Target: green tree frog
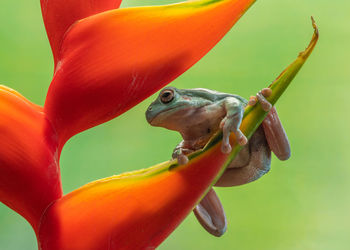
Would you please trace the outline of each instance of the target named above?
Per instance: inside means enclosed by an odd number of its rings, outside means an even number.
[[[271,94],[271,90],[267,88],[260,91],[248,101],[237,95],[229,94],[201,88],[193,89],[179,89],[172,87],[165,87],[160,93],[158,97],[148,108],[146,112],[146,119],[153,126],[162,127],[179,132],[183,139],[174,149],[172,158],[177,159],[180,164],[186,164],[188,160],[187,155],[204,147],[210,139],[219,129],[223,129],[223,141],[221,149],[223,153],[231,153],[231,146],[229,140],[230,132],[234,133],[237,141],[243,147],[239,153],[215,185],[224,187],[240,185],[256,180],[269,171],[271,163],[271,150],[281,160],[287,160],[290,156],[290,147],[288,139],[275,109],[265,98]],[[212,188],[194,209],[195,215],[203,227],[210,233],[216,236],[220,236],[226,231],[227,221],[221,202]],[[264,110],[269,112],[262,124],[253,135],[249,141],[239,129],[246,105],[255,105],[259,103]]]

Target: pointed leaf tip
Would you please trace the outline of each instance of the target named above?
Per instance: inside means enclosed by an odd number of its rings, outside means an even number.
[[[307,58],[312,52],[319,38],[319,31],[315,21],[312,15],[311,17],[312,25],[314,29],[313,37],[312,38],[309,45],[308,46],[305,51],[301,52],[300,55],[301,56],[305,58]]]
[[[122,0],[67,0],[63,1],[59,0],[41,0],[41,6],[43,18],[47,33],[50,43],[54,57],[55,65],[56,66],[59,55],[60,48],[63,40],[64,35],[72,24],[79,20],[98,13],[113,9],[117,9],[120,5]]]

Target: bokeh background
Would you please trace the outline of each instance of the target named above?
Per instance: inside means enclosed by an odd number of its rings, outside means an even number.
[[[178,249],[237,249],[244,250],[257,249],[261,250],[350,249],[350,194],[349,136],[350,54],[350,2],[343,0],[332,1],[318,0],[259,0],[246,14],[229,33],[213,50],[191,69],[171,84],[180,88],[204,87],[237,94],[248,97],[269,84],[307,45],[312,35],[310,16],[314,15],[320,30],[320,41],[314,52],[294,81],[277,105],[281,119],[289,136],[292,148],[292,158],[286,162],[280,162],[274,157],[271,171],[258,181],[239,187],[216,189],[222,199],[229,221],[228,230],[222,238],[215,238],[205,232],[191,214],[159,248],[163,250]],[[148,126],[143,113],[155,95],[120,117],[72,138],[64,148],[61,161],[62,177],[64,192],[69,192],[90,181],[127,171],[144,168],[169,159],[173,148],[181,139],[177,133]],[[41,17],[39,0],[1,0],[0,9],[0,83],[12,87],[37,104],[43,104],[53,71],[52,57]],[[25,220],[0,203],[0,249],[37,249],[35,235]],[[164,4],[170,1],[153,1],[125,0],[122,6]]]

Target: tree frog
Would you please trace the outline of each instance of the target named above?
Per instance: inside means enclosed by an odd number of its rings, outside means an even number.
[[[271,89],[266,88],[260,91],[248,101],[237,95],[229,94],[201,88],[191,89],[179,89],[172,87],[165,87],[160,93],[158,97],[148,108],[146,112],[146,119],[153,126],[162,127],[179,132],[183,139],[174,149],[172,157],[177,159],[180,164],[186,164],[188,160],[187,155],[204,147],[210,139],[219,129],[223,129],[222,153],[230,153],[231,147],[229,140],[230,132],[234,133],[237,142],[244,147],[230,164],[225,172],[215,185],[224,187],[244,184],[256,180],[269,171],[271,162],[271,150],[281,160],[287,160],[290,156],[290,145],[286,134],[278,117],[276,110],[266,99],[271,93]],[[194,209],[195,215],[203,227],[210,233],[216,236],[220,236],[226,231],[227,221],[221,202],[212,188]],[[262,124],[253,135],[249,141],[239,129],[243,117],[244,109],[247,105],[256,105],[258,102],[264,110],[269,112]]]

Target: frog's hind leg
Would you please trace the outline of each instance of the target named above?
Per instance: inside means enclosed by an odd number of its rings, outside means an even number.
[[[269,147],[265,138],[264,132],[262,127],[260,126],[256,132],[253,135],[249,141],[248,148],[242,149],[242,151],[245,150],[249,152],[249,158],[243,167],[240,163],[238,166],[236,160],[231,163],[215,185],[216,186],[227,187],[241,185],[251,182],[259,178],[270,170],[271,160],[271,151]],[[236,157],[240,157],[239,153]]]
[[[289,141],[284,129],[280,121],[275,108],[270,104],[266,98],[270,96],[273,91],[269,88],[265,88],[258,92],[256,96],[251,96],[248,105],[254,106],[258,101],[264,111],[269,112],[267,116],[262,123],[268,144],[270,148],[275,155],[281,160],[285,160],[289,159],[291,152]]]
[[[225,233],[227,226],[227,222],[225,213],[221,203],[215,191],[211,188],[207,194],[193,210],[196,217],[202,226],[211,234],[217,237],[221,236]]]
[[[275,155],[281,160],[288,160],[291,154],[291,150],[288,138],[279,118],[276,109],[273,107],[268,114],[262,123],[264,130],[265,135],[270,148]]]

